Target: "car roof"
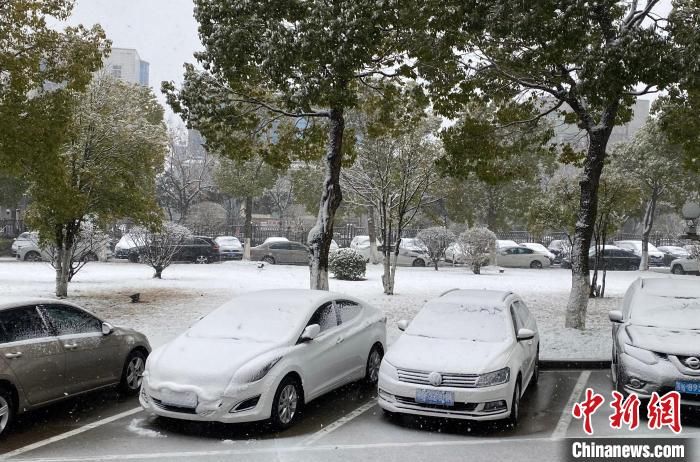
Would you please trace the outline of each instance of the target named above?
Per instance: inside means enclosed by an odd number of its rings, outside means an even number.
[[[666,297],[670,296],[682,298],[684,297],[695,298],[700,298],[700,286],[696,276],[671,276],[667,277],[641,277],[635,282],[637,289],[635,296],[635,300],[644,299],[650,297]]]
[[[326,302],[339,299],[346,299],[357,300],[353,297],[335,292],[321,290],[301,289],[271,289],[269,290],[262,290],[244,293],[237,296],[233,299],[225,304],[248,304],[254,306],[255,304],[275,302],[275,301],[284,302],[285,307],[292,309],[306,309],[315,308],[319,305]]]
[[[514,295],[514,293],[509,291],[478,289],[455,289],[442,294],[439,298],[427,302],[436,301],[461,302],[477,302],[481,304],[485,304],[497,306],[501,306],[509,296]]]
[[[9,296],[4,296],[0,301],[0,311],[7,309],[17,308],[19,307],[31,305],[50,304],[63,304],[73,306],[80,308],[72,303],[63,300],[48,298]]]

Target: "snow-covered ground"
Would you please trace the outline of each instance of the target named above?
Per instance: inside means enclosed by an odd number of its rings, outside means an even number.
[[[144,265],[121,262],[89,263],[69,286],[70,299],[114,323],[136,328],[146,333],[155,347],[175,337],[199,318],[235,295],[248,291],[272,288],[307,288],[309,283],[308,267],[265,265],[262,269],[252,262],[231,262],[207,265],[176,264],[165,270],[163,280],[152,279],[152,270]],[[507,269],[502,273],[487,269],[483,275],[474,275],[465,267],[441,267],[439,271],[429,268],[398,268],[395,295],[389,296],[382,294],[381,265],[369,265],[365,281],[330,281],[331,290],[353,295],[376,305],[387,314],[390,342],[400,334],[395,323],[402,319],[411,319],[426,301],[452,288],[469,288],[511,290],[522,296],[537,320],[542,339],[541,355],[542,359],[602,359],[610,357],[611,337],[607,311],[616,308],[630,283],[640,276],[639,272],[608,272],[605,299],[591,300],[589,304],[586,330],[564,329],[564,313],[570,285],[570,271],[554,268],[540,270],[524,269]],[[6,296],[52,297],[55,273],[47,263],[28,263],[0,258],[0,300]],[[141,293],[141,303],[132,304],[128,295]],[[670,277],[654,271],[643,274],[656,277]]]

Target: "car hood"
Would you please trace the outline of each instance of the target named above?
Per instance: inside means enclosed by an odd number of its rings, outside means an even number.
[[[479,374],[494,371],[505,366],[510,354],[512,342],[484,342],[465,340],[439,339],[403,334],[392,346],[386,356],[387,361],[399,369],[406,369],[424,371],[434,371],[446,373]]]
[[[242,246],[240,245],[233,244],[229,245],[222,245],[220,244],[219,246],[220,250],[226,251],[229,250],[242,250]]]
[[[278,344],[230,339],[219,339],[190,337],[185,333],[157,350],[149,358],[147,372],[149,387],[156,389],[168,388],[175,391],[184,390],[195,391],[201,400],[215,400],[221,398],[236,372],[248,363],[257,358],[280,348]]]
[[[700,331],[674,328],[651,327],[647,326],[630,325],[625,328],[633,346],[660,353],[676,355],[689,356],[700,354]]]

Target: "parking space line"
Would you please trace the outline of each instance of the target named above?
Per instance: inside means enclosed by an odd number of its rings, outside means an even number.
[[[301,444],[303,446],[308,446],[313,444],[325,436],[336,430],[362,414],[377,405],[376,400],[373,399],[335,421],[329,425],[316,432],[304,440]]]
[[[0,460],[6,460],[59,441],[64,440],[115,421],[135,414],[143,411],[142,407],[138,407],[91,423],[70,431],[31,444],[17,449],[13,451],[0,455]]]
[[[590,377],[591,371],[588,370],[581,373],[572,392],[566,405],[563,410],[559,420],[551,436],[552,439],[560,439],[565,437],[569,426],[573,417],[572,410],[575,403],[579,400]]]

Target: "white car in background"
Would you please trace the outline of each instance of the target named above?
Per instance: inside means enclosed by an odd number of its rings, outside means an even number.
[[[419,239],[413,238],[402,238],[399,247],[399,253],[397,259],[397,265],[402,266],[424,267],[431,262],[427,248]],[[353,238],[349,247],[357,251],[368,261],[370,260],[370,245],[369,236],[365,235],[358,235]],[[381,253],[382,243],[377,239],[377,244],[380,261],[384,258]]]
[[[614,244],[621,249],[631,252],[640,257],[642,257],[642,240],[621,240],[619,241],[614,241]],[[649,266],[653,266],[660,267],[664,266],[664,253],[658,249],[652,244],[648,242],[648,250]]]
[[[265,244],[273,242],[289,242],[289,239],[285,237],[277,237],[271,236],[273,237],[269,237],[264,240],[263,244]]]
[[[512,240],[496,240],[496,249],[513,247],[518,247],[520,244]]]
[[[358,299],[333,292],[289,289],[253,292],[242,295],[221,306],[199,321],[177,338],[154,351],[147,361],[140,397],[141,404],[149,413],[177,419],[231,423],[270,420],[277,429],[286,429],[296,421],[303,406],[319,396],[350,382],[364,379],[370,384],[375,384],[386,343],[386,318],[380,310]]]
[[[243,248],[242,244],[238,238],[234,236],[217,236],[214,240],[219,247],[220,260],[241,260],[243,257]]]
[[[486,420],[506,419],[512,424],[516,424],[519,417],[520,399],[528,385],[536,383],[539,375],[539,336],[536,323],[521,298],[510,292],[483,290],[454,290],[428,302],[411,322],[399,321],[399,328],[405,331],[392,346],[383,359],[379,373],[379,404],[386,412],[461,419]]]
[[[457,242],[453,242],[446,248],[445,253],[445,261],[451,263],[461,264],[466,263],[466,259],[463,248],[461,244]]]
[[[37,262],[41,261],[46,262],[52,262],[55,254],[55,247],[51,245],[41,247],[39,241],[39,236],[37,232],[22,233],[28,235],[18,242],[17,248],[15,256],[19,261]],[[78,241],[74,246],[72,259],[74,262],[79,261],[87,262],[94,261],[107,261],[113,254],[109,247],[109,242],[106,236],[101,241],[89,242],[91,243]]]
[[[520,246],[514,246],[516,247],[499,248],[496,253],[496,265],[503,267],[509,267],[532,268],[539,269],[551,266],[551,261],[547,254],[539,252],[529,248]]]
[[[670,270],[672,274],[680,275],[689,274],[696,275],[700,275],[700,261],[696,259],[686,258],[681,258],[672,261],[670,265]]]
[[[546,247],[542,244],[538,243],[521,243],[520,246],[525,247],[537,252],[546,255],[550,259],[550,263],[553,262],[556,257],[554,253],[553,253]]]

